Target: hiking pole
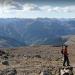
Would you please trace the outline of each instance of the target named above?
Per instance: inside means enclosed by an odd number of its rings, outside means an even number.
[[[63,56],[63,44],[62,47],[61,53]]]
[[[64,59],[64,54],[63,56],[64,50],[63,52],[64,48],[64,45],[62,43],[61,55],[62,53],[61,59],[61,63],[63,63]]]

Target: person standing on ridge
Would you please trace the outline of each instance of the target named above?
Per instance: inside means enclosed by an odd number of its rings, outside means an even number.
[[[65,48],[61,50],[61,54],[62,53],[64,58],[63,65],[64,66],[66,66],[65,64],[67,63],[67,67],[68,66],[70,66],[68,55],[68,47],[69,46],[65,45]]]

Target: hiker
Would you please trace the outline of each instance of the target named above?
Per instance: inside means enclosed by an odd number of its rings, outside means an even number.
[[[64,49],[62,49],[61,53],[62,53],[64,58],[63,65],[64,67],[65,65],[66,62],[68,67],[69,66],[70,66],[69,62],[68,53],[68,48],[67,50],[68,46],[66,45],[65,44]]]

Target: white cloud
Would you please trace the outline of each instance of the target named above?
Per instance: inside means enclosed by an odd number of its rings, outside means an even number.
[[[41,8],[34,4],[26,4],[24,5],[23,6],[23,10],[26,11],[39,11],[40,9]]]
[[[0,6],[0,17],[3,17],[4,18],[4,17],[11,17],[12,18],[12,17],[22,18],[22,17],[30,17],[31,16],[31,17],[39,17],[40,15],[42,17],[44,16],[44,17],[52,17],[53,16],[53,17],[61,17],[61,16],[63,17],[62,15],[64,15],[65,14],[67,17],[75,17],[75,15],[73,14],[72,13],[75,13],[75,6],[64,6],[64,7],[55,6],[54,8],[53,6],[39,6],[34,4],[25,4],[23,5],[21,10],[15,9],[15,6],[7,5],[7,6]],[[68,15],[67,13],[71,13],[72,15]],[[50,13],[51,13],[51,14]],[[33,15],[34,14],[34,15]],[[65,17],[65,16],[64,17]]]
[[[39,7],[44,11],[53,12],[58,13],[62,13],[60,12],[67,13],[75,12],[75,6],[67,6],[61,7],[57,6],[53,7],[49,6],[42,6],[44,7]]]
[[[75,12],[75,6],[67,6],[63,8],[63,11],[66,12]]]
[[[23,8],[19,11],[30,11],[28,12],[33,11],[38,11],[51,12],[55,13],[53,12],[58,13],[64,12],[62,13],[68,13],[75,12],[75,6],[67,6],[61,7],[57,6],[53,7],[48,5],[49,6],[40,6],[33,4],[25,4],[21,7]],[[17,8],[15,6],[7,5],[8,6],[3,6],[1,7],[0,5],[0,10],[7,11],[5,10],[9,11],[14,10],[15,11],[19,9],[15,9]]]
[[[0,13],[8,12],[8,9],[11,7],[7,6],[8,7],[2,6],[4,7],[0,7]]]

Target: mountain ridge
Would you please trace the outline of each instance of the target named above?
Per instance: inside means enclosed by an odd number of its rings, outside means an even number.
[[[18,19],[15,18],[11,19],[0,19],[0,36],[12,38],[10,39],[14,39],[21,42],[22,43],[26,45],[34,45],[47,44],[51,44],[49,45],[54,44],[58,44],[56,43],[61,42],[60,38],[63,36],[70,35],[75,35],[75,19],[56,19],[52,18],[54,19],[45,18],[29,19]]]

